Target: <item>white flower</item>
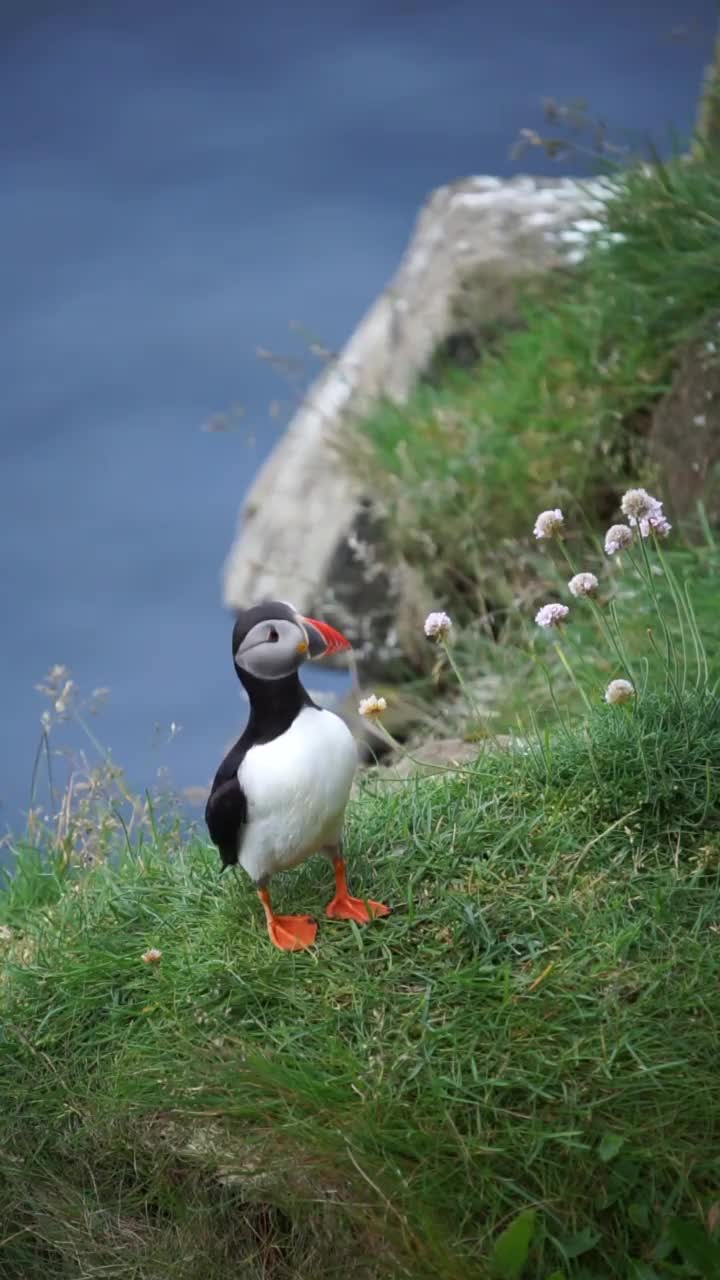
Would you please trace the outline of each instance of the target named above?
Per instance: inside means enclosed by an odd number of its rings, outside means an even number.
[[[145,964],[151,965],[159,963],[162,958],[162,951],[157,948],[150,948],[140,957]]]
[[[648,494],[644,488],[629,489],[623,496],[621,503],[621,509],[631,527],[635,527],[641,519],[656,516],[662,516],[662,504],[655,498]]]
[[[358,707],[358,711],[361,716],[373,718],[379,716],[387,710],[387,703],[385,698],[372,694],[361,700]]]
[[[667,537],[672,527],[670,523],[661,511],[660,513],[639,519],[639,527],[642,538],[647,538],[651,532],[656,536],[664,538]]]
[[[633,489],[626,492],[621,501],[621,507],[632,529],[638,527],[642,537],[646,538],[652,533],[659,537],[667,537],[672,527],[664,515],[662,503],[642,489]]]
[[[633,537],[632,529],[626,525],[622,524],[617,524],[610,527],[606,533],[605,538],[605,551],[607,555],[613,555],[627,547],[632,543]]]
[[[566,619],[569,613],[569,608],[563,604],[557,603],[549,603],[540,608],[535,618],[535,622],[540,626],[546,628],[560,626]]]
[[[49,712],[46,709],[41,715],[41,723],[43,731],[47,734],[50,732],[52,725],[52,718]]]
[[[452,621],[447,613],[441,611],[439,612],[431,612],[427,617],[424,624],[424,632],[427,637],[439,641],[444,640],[447,636],[452,626]]]
[[[557,508],[551,510],[547,510],[540,513],[537,518],[534,527],[534,536],[539,540],[553,537],[562,530],[564,523],[564,517],[561,509]]]
[[[632,699],[635,695],[635,691],[633,686],[627,679],[616,679],[611,681],[606,690],[604,696],[605,701],[610,705],[614,705],[626,702]]]
[[[582,572],[577,574],[569,581],[568,586],[570,593],[576,597],[580,597],[593,595],[597,590],[599,585],[597,577],[593,574],[588,572]]]

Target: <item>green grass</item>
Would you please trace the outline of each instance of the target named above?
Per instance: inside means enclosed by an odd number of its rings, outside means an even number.
[[[347,842],[353,887],[392,904],[393,915],[363,930],[322,917],[332,891],[330,866],[318,858],[275,883],[275,905],[319,916],[319,946],[298,956],[273,950],[249,882],[226,875],[204,840],[134,801],[105,756],[49,851],[20,844],[13,877],[0,898],[0,1280],[307,1280],[307,1276],[419,1280],[663,1280],[720,1275],[720,1109],[717,1104],[720,1024],[720,754],[718,549],[711,530],[675,530],[650,576],[661,611],[653,614],[635,567],[607,562],[591,530],[614,515],[622,483],[643,478],[643,433],[652,403],[669,385],[678,348],[718,305],[720,158],[624,177],[624,192],[608,209],[608,229],[622,236],[594,249],[576,277],[559,276],[548,298],[528,302],[525,327],[501,339],[471,374],[446,369],[404,409],[384,409],[361,427],[361,468],[393,515],[388,550],[416,565],[458,622],[455,655],[465,673],[500,672],[505,678],[492,728],[511,729],[523,712],[523,749],[481,755],[462,771],[396,783],[380,770],[367,773],[350,811]],[[629,705],[605,707],[601,691],[622,669],[582,600],[559,639],[532,626],[541,599],[568,599],[566,565],[529,543],[535,513],[558,502],[566,510],[568,552],[601,578],[601,609],[616,608],[639,697]],[[671,602],[688,584],[710,665],[695,662],[692,620]],[[492,643],[481,620],[487,603],[502,625],[503,645]],[[152,946],[163,952],[156,966],[141,959]],[[123,805],[142,833],[130,836]],[[673,641],[667,662],[662,617]],[[436,700],[438,723],[451,713]]]
[[[324,921],[314,951],[292,957],[271,948],[250,886],[219,875],[215,854],[199,841],[153,840],[84,875],[27,851],[0,908],[10,930],[1,994],[0,1273],[5,1277],[174,1277],[438,1276],[448,1280],[487,1275],[494,1240],[523,1210],[537,1210],[527,1279],[692,1276],[668,1235],[677,1217],[698,1228],[720,1195],[720,1114],[716,1105],[720,1022],[720,719],[713,695],[689,694],[682,706],[650,694],[634,710],[598,708],[581,728],[534,741],[525,755],[484,755],[464,774],[394,786],[370,774],[349,818],[348,849],[355,889],[390,901],[394,915],[366,929]],[[331,895],[330,865],[318,859],[276,883],[277,904],[318,913]],[[162,949],[162,963],[148,967],[140,957],[149,946]]]
[[[575,275],[558,274],[555,286],[546,283],[541,300],[526,302],[523,327],[493,345],[477,367],[466,372],[447,366],[430,385],[421,385],[406,406],[385,405],[357,426],[348,460],[390,516],[387,527],[387,553],[420,568],[426,581],[459,618],[476,615],[485,606],[501,614],[533,569],[527,548],[535,512],[558,503],[570,514],[607,518],[615,511],[615,496],[628,482],[653,481],[644,452],[651,405],[668,389],[682,343],[702,330],[716,310],[720,287],[720,153],[710,152],[695,166],[681,159],[646,173],[632,171],[618,179],[618,195],[607,202],[606,231],[590,252]]]

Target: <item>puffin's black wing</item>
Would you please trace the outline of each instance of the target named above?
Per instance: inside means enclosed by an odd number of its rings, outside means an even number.
[[[240,751],[238,743],[224,760],[215,777],[207,803],[205,813],[206,824],[212,841],[218,848],[223,867],[237,864],[243,829],[247,820],[247,798],[238,781],[237,772],[245,751]]]

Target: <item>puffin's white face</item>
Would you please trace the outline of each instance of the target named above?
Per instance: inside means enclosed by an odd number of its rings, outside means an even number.
[[[234,655],[236,666],[254,676],[263,679],[277,679],[291,674],[296,671],[309,652],[308,638],[300,624],[290,620],[270,618],[254,625],[245,636]]]
[[[351,647],[349,641],[337,631],[326,624],[298,614],[293,607],[282,601],[254,607],[240,615],[236,623],[233,636],[233,657],[238,674],[245,672],[258,679],[269,680],[281,679],[295,673],[303,661],[322,657]]]

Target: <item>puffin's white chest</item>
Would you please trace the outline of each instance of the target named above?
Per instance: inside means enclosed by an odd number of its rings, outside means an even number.
[[[329,711],[305,707],[286,732],[270,742],[251,748],[240,765],[237,779],[247,798],[248,813],[239,851],[241,865],[254,880],[294,866],[315,852],[337,842],[357,765],[357,750],[352,734],[341,719]]]

